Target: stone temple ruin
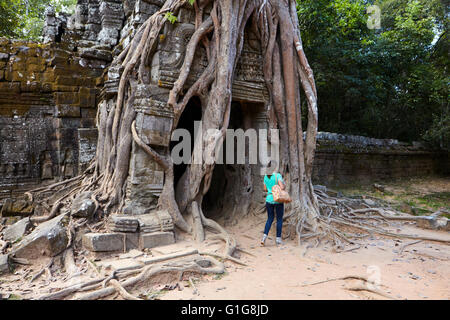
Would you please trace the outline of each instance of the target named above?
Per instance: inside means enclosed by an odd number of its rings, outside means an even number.
[[[11,200],[26,191],[42,185],[73,177],[83,172],[96,154],[98,110],[105,106],[108,110],[115,104],[121,70],[109,67],[111,62],[131,40],[144,21],[161,8],[165,0],[78,0],[75,15],[57,15],[50,7],[46,12],[43,43],[38,43],[0,38],[0,201],[3,201],[2,217],[18,215],[25,218],[34,211],[26,204]],[[446,172],[450,169],[443,168],[442,163],[449,163],[447,154],[430,151],[417,144],[404,144],[394,140],[381,140],[324,133],[319,133],[314,174],[315,183],[336,185],[357,180],[364,182],[387,178]],[[112,215],[108,222],[109,234],[85,234],[82,244],[91,251],[124,250],[140,247],[149,247],[174,242],[173,223],[167,212],[154,210],[164,182],[164,171],[140,148],[133,143],[127,190],[127,201],[122,215]],[[141,140],[155,148],[171,148],[170,130],[173,119],[173,112],[166,107],[169,92],[177,78],[182,64],[187,42],[194,31],[194,10],[187,4],[179,10],[176,24],[165,24],[153,59],[149,85],[139,85],[134,105],[136,113],[136,128]],[[235,128],[264,128],[268,126],[265,107],[268,96],[262,73],[262,57],[256,36],[248,30],[232,88],[233,99],[230,125]],[[236,179],[244,179],[237,167],[219,165],[214,174],[209,195],[216,201],[204,200],[210,212],[218,214],[227,206],[238,207],[239,199],[233,199],[227,192],[235,184],[252,193],[253,201],[262,204],[262,183],[256,169],[246,175],[250,176],[247,186]],[[188,114],[183,114],[179,126],[191,130],[193,121],[200,120],[201,106],[192,98]],[[199,51],[186,84],[192,84],[206,65],[206,56]],[[80,217],[90,208],[89,197],[81,200]],[[184,172],[181,166],[175,169],[175,175]]]

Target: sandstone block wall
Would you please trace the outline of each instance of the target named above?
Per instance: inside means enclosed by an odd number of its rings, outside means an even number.
[[[8,197],[22,189],[28,189],[38,184],[75,176],[84,170],[95,154],[97,137],[96,118],[99,91],[103,84],[103,73],[112,60],[112,48],[117,44],[124,19],[124,14],[121,0],[79,0],[73,17],[62,14],[56,16],[53,9],[47,8],[44,30],[44,43],[38,43],[0,38],[0,198]]]
[[[85,129],[81,134],[84,140],[93,140],[96,136],[95,132],[89,134],[87,129],[95,127],[97,79],[102,73],[103,68],[93,68],[86,59],[62,45],[39,44],[31,42],[13,41],[2,38],[0,42],[0,185],[38,184],[44,180],[56,177],[73,177],[86,165],[79,161],[80,156],[87,158],[79,143],[79,128]]]
[[[393,179],[437,174],[450,175],[450,153],[430,150],[417,143],[409,144],[400,142],[396,140],[376,139],[357,136],[335,134],[323,132],[318,134],[318,143],[313,172],[313,182],[326,185],[336,185],[360,183],[365,184],[376,181],[380,181]]]
[[[44,31],[44,43],[25,42],[0,38],[0,199],[12,196],[13,192],[32,188],[39,184],[74,176],[83,171],[96,153],[97,133],[96,125],[97,109],[110,108],[114,105],[121,71],[117,68],[108,68],[113,58],[128,44],[142,23],[162,6],[165,0],[78,0],[75,15],[55,15],[54,9],[47,9]],[[449,174],[450,161],[448,153],[434,152],[420,146],[403,144],[394,140],[382,140],[325,133],[319,133],[313,183],[332,185],[359,182],[364,183],[376,180],[438,173]],[[137,130],[142,139],[156,148],[168,147],[172,115],[165,102],[181,66],[187,41],[194,31],[194,19],[192,7],[187,4],[177,15],[178,22],[164,26],[152,64],[149,84],[138,87],[135,108],[137,113],[136,124]],[[262,76],[260,47],[250,29],[246,34],[243,52],[238,64],[232,90],[234,101],[264,108],[268,96]],[[139,206],[147,210],[156,204],[164,179],[164,172],[142,150],[133,146],[127,195],[135,205],[128,204],[135,212]],[[192,84],[206,65],[204,52],[199,51],[187,84]],[[252,115],[254,124],[266,122],[264,110]]]

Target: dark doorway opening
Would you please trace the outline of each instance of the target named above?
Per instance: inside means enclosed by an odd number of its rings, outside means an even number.
[[[222,223],[227,224],[227,220],[231,217],[227,214],[236,204],[236,192],[241,189],[241,181],[239,171],[245,165],[231,164],[227,164],[225,160],[226,158],[226,139],[224,139],[223,146],[223,164],[215,164],[210,187],[208,191],[203,198],[202,209],[206,217],[219,221],[225,219]],[[241,129],[245,130],[244,125],[244,111],[242,105],[238,102],[233,101],[231,105],[230,118],[228,129]],[[236,159],[236,151],[235,153],[235,161]],[[235,152],[236,150],[236,143],[235,145]]]
[[[194,144],[194,135],[195,121],[200,121],[202,118],[202,109],[200,99],[195,96],[191,98],[183,112],[178,123],[177,129],[185,129],[189,131],[191,139],[191,149],[190,151],[192,155]],[[174,186],[175,188],[179,180],[185,171],[188,164],[182,163],[180,164],[174,165]],[[174,146],[180,142],[178,141],[170,141],[170,151],[172,151]],[[179,155],[182,156],[183,152]]]

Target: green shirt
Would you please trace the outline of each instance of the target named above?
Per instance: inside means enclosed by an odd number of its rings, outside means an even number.
[[[272,191],[272,187],[276,185],[278,181],[282,181],[284,184],[281,174],[277,173],[273,173],[270,178],[266,175],[264,177],[264,183],[268,191],[268,193],[266,197],[266,202],[273,204],[276,204],[280,202],[274,202]]]

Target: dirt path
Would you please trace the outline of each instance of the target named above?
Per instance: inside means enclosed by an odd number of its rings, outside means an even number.
[[[381,291],[396,299],[450,299],[450,246],[440,243],[423,241],[406,247],[402,250],[403,246],[415,241],[405,239],[401,240],[378,237],[367,238],[360,249],[336,254],[329,245],[309,249],[304,256],[305,246],[297,246],[296,241],[286,240],[284,245],[280,247],[275,246],[273,226],[265,247],[258,245],[265,221],[265,214],[244,219],[235,227],[227,228],[235,237],[240,248],[245,249],[250,255],[239,251],[241,260],[248,266],[241,266],[229,261],[225,262],[226,273],[222,275],[192,276],[200,295],[194,295],[188,281],[181,281],[185,289],[164,290],[166,284],[176,284],[175,276],[157,279],[146,289],[131,291],[135,296],[157,294],[157,299],[181,299],[185,300],[218,299],[250,299],[254,300],[267,299],[299,300],[306,299],[387,299],[382,296],[364,291],[352,291],[345,289],[363,284],[358,280],[346,280],[332,281],[310,286],[303,285],[330,279],[352,275],[366,277],[378,284]],[[83,276],[64,281],[64,272],[59,269],[53,272],[53,277],[50,282],[45,274],[32,284],[22,280],[38,271],[40,267],[33,267],[33,272],[28,268],[19,268],[16,273],[0,277],[0,292],[17,295],[25,299],[35,298],[44,292],[50,292],[95,278],[96,274],[90,270]],[[200,245],[192,241],[179,241],[172,245],[152,249],[151,255],[156,256],[199,247],[202,250],[223,252],[223,241],[208,239]],[[391,232],[396,232],[432,236],[450,239],[450,232],[425,230],[408,225],[397,226]],[[120,262],[122,254],[96,262],[98,266],[111,261]],[[105,299],[123,299],[116,294]]]
[[[363,242],[365,246],[357,250],[334,254],[327,246],[309,249],[304,257],[305,246],[298,247],[294,241],[286,241],[283,246],[276,248],[272,229],[266,247],[260,247],[258,243],[264,223],[264,216],[244,219],[237,227],[228,229],[236,238],[240,246],[254,255],[254,257],[241,252],[241,258],[248,266],[241,266],[226,261],[227,274],[221,277],[206,277],[195,283],[200,295],[194,295],[191,288],[170,291],[159,298],[164,299],[282,299],[286,300],[295,299],[386,299],[378,294],[361,291],[349,291],[344,288],[354,286],[361,282],[357,280],[333,281],[315,285],[302,287],[302,285],[329,279],[352,275],[362,276],[375,280],[379,279],[379,289],[397,299],[450,299],[450,246],[437,243],[421,242],[404,248],[402,254],[399,253],[403,245],[414,241],[411,240],[395,240],[376,236]],[[402,227],[402,232],[437,236],[450,239],[450,232],[422,230],[411,226]],[[219,244],[215,245],[219,249]]]
[[[193,276],[199,295],[194,295],[188,281],[181,281],[184,287],[183,291],[163,289],[177,276],[154,279],[148,288],[132,290],[134,295],[148,297],[156,293],[156,299],[181,299],[185,300],[218,299],[281,299],[285,300],[316,299],[386,299],[386,297],[366,291],[352,291],[348,289],[356,286],[367,285],[358,280],[341,280],[306,286],[305,285],[330,279],[348,276],[366,277],[379,285],[373,287],[395,299],[450,299],[450,246],[440,243],[405,239],[401,240],[376,236],[363,239],[361,248],[341,253],[335,253],[329,245],[308,249],[305,255],[305,245],[299,247],[294,240],[285,240],[285,244],[280,247],[275,246],[275,223],[264,248],[259,245],[266,216],[264,211],[261,215],[251,215],[243,219],[235,226],[226,228],[236,239],[240,248],[244,249],[252,255],[238,251],[240,258],[248,266],[241,266],[229,261],[225,262],[226,271],[224,275]],[[55,268],[50,276],[46,272],[31,284],[30,278],[49,262],[42,260],[41,266],[19,266],[13,274],[0,276],[0,294],[12,295],[26,299],[35,298],[44,292],[49,293],[97,277],[97,273],[90,268],[85,269],[79,277],[68,278],[61,267]],[[393,183],[385,186],[390,190],[383,195],[370,189],[349,189],[350,194],[368,195],[397,203],[407,200],[415,200],[430,194],[439,194],[440,197],[421,204],[435,210],[440,207],[449,208],[448,191],[450,187],[450,180],[441,178],[424,178]],[[223,252],[223,241],[207,239],[204,243],[198,244],[193,241],[178,241],[173,245],[155,248],[146,253],[138,251],[135,258],[128,258],[129,254],[118,254],[95,260],[97,267],[107,265],[112,261],[119,263],[134,263],[138,256],[156,256],[199,247],[200,250]],[[450,231],[435,231],[416,228],[413,223],[397,223],[392,224],[391,232],[396,232],[443,238],[450,240]],[[102,267],[102,273],[110,274],[111,270]],[[105,299],[122,299],[116,294]],[[80,255],[77,262],[81,263],[84,256]],[[86,258],[95,261],[88,254]]]

